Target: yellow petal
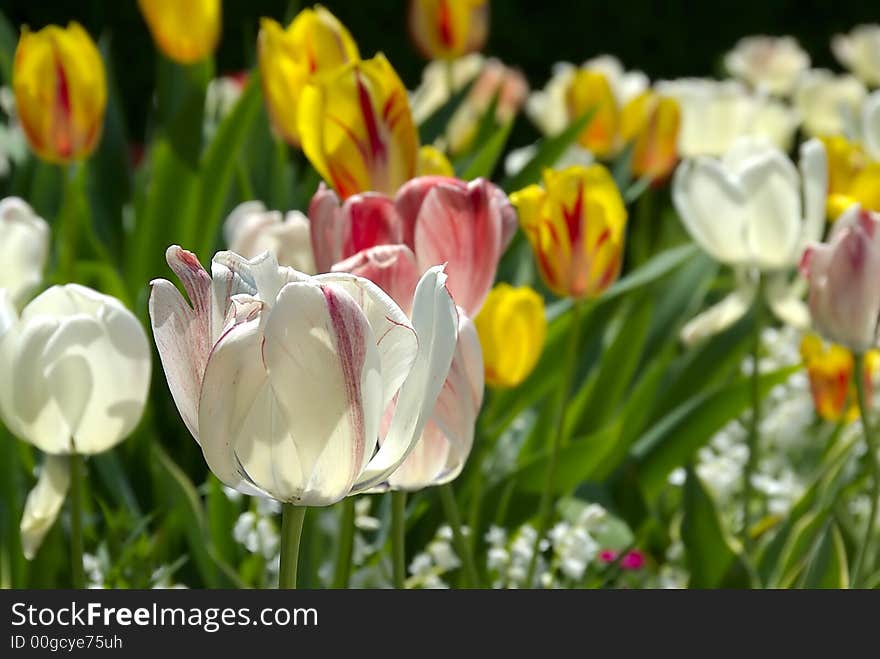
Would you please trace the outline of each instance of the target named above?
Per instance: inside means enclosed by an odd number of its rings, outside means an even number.
[[[486,380],[489,385],[495,387],[516,387],[532,372],[542,353],[547,325],[543,301],[540,295],[529,287],[515,288],[502,282],[491,290],[475,322],[483,352]]]
[[[680,107],[674,99],[667,97],[661,97],[650,91],[646,91],[634,98],[624,106],[621,115],[620,135],[624,142],[633,142],[631,169],[633,174],[637,177],[649,176],[653,179],[662,179],[669,175],[674,168],[678,158],[677,144],[681,121]]]
[[[221,0],[138,0],[139,7],[157,46],[166,57],[180,63],[187,64],[199,61],[211,55],[215,49],[219,40],[221,23]]]
[[[566,101],[569,117],[574,120],[591,111],[592,116],[587,126],[578,138],[579,143],[599,158],[611,156],[617,148],[618,125],[619,121],[618,110],[613,92],[607,78],[601,73],[597,71],[581,68],[575,74],[566,92]]]
[[[304,153],[323,178],[344,198],[356,193],[371,190],[391,195],[404,183],[415,176],[418,156],[418,137],[408,104],[407,93],[397,74],[383,55],[379,54],[371,60],[354,63],[314,77],[302,92],[298,114],[298,128]]]
[[[35,33],[23,29],[16,53],[13,68],[13,86],[18,114],[29,143],[38,156],[51,162],[64,163],[85,158],[95,149],[101,134],[107,99],[107,90],[104,66],[96,46],[86,31],[74,21],[66,28],[49,26]]]
[[[409,16],[410,33],[415,43],[428,59],[453,59],[469,53],[478,51],[483,47],[488,33],[489,7],[488,0],[411,0]]]
[[[437,176],[454,177],[454,168],[442,151],[430,145],[425,145],[420,148],[419,153],[418,176]]]

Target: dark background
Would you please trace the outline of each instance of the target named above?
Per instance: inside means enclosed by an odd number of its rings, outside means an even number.
[[[880,10],[875,2],[837,2],[830,0],[700,1],[672,0],[660,3],[641,0],[616,0],[612,2],[544,0],[493,0],[490,36],[485,52],[523,69],[533,86],[542,86],[554,62],[562,60],[577,62],[604,52],[616,54],[628,68],[641,68],[653,78],[716,74],[721,55],[742,36],[759,33],[795,35],[818,66],[838,68],[829,49],[830,37],[859,23],[880,21]],[[36,29],[48,24],[79,20],[93,36],[109,39],[114,58],[112,64],[132,136],[141,136],[155,73],[155,51],[134,0],[0,0],[0,7],[15,26],[27,24]],[[365,58],[380,50],[385,52],[409,88],[416,86],[424,62],[411,45],[406,30],[406,0],[326,0],[322,3],[346,24],[358,43]],[[291,18],[303,3],[286,0],[228,0],[223,3],[223,33],[217,55],[217,72],[234,72],[253,65],[255,39],[261,15],[283,20]]]

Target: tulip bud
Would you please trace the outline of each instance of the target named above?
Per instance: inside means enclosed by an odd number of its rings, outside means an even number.
[[[544,186],[532,185],[510,196],[511,201],[518,211],[521,225],[533,248],[541,275],[548,287],[557,295],[578,298],[592,298],[601,294],[615,281],[620,271],[627,213],[621,196],[608,170],[599,164],[587,167],[573,166],[561,171],[544,170]]]
[[[8,428],[17,436],[49,454],[95,454],[111,448],[131,433],[139,421],[145,405],[150,379],[150,351],[146,336],[138,320],[116,299],[76,284],[50,287],[26,306],[18,320],[14,320],[0,338],[0,414]]]
[[[292,267],[297,270],[309,274],[316,272],[311,246],[309,221],[305,215],[298,211],[290,211],[283,217],[279,211],[267,211],[261,201],[243,202],[231,212],[224,224],[224,235],[230,250],[248,258],[253,258],[265,251],[272,253],[281,265]]]
[[[810,58],[793,37],[750,36],[742,39],[736,44],[735,48],[726,54],[724,60],[725,66],[732,75],[748,83],[760,91],[782,96],[789,96],[794,89],[799,78],[810,66]]]
[[[848,422],[855,420],[859,415],[856,389],[852,380],[854,361],[852,353],[842,346],[834,344],[825,344],[817,334],[807,334],[801,341],[800,350],[809,378],[811,391],[816,412],[823,419],[834,422],[844,419]],[[865,369],[863,374],[864,382],[869,398],[872,386],[872,376],[880,363],[880,355],[875,351],[866,352]]]
[[[166,57],[181,64],[192,64],[210,56],[216,48],[220,36],[222,8],[220,0],[138,0],[138,5],[157,46]]]
[[[344,25],[330,12],[321,5],[300,12],[287,28],[283,29],[275,20],[263,18],[258,39],[259,64],[266,105],[274,128],[288,143],[299,147],[300,137],[297,122],[297,110],[301,93],[306,84],[316,75],[359,60],[357,45]]]
[[[880,26],[864,24],[854,27],[849,34],[834,36],[831,44],[833,53],[842,64],[866,83],[873,86],[880,85]]]
[[[663,179],[669,175],[675,167],[678,158],[677,145],[681,121],[681,113],[677,102],[673,98],[658,96],[655,92],[646,91],[630,101],[622,110],[620,134],[624,141],[633,143],[631,170],[635,177],[649,177],[653,180]]]
[[[515,287],[502,283],[495,286],[489,294],[475,322],[483,353],[486,381],[491,386],[501,388],[517,387],[532,372],[542,353],[546,334],[547,324],[543,300],[539,294],[529,287]]]
[[[71,22],[67,28],[51,25],[35,33],[23,28],[13,62],[13,86],[18,116],[30,146],[40,158],[53,163],[67,163],[86,158],[95,148],[101,135],[107,99],[107,89],[104,66],[96,46],[86,31],[77,23]]]
[[[32,208],[24,201],[16,197],[9,197],[0,201],[0,261],[5,265],[0,271],[0,289],[6,289],[13,304],[21,304],[42,279],[49,249],[49,228],[46,222],[35,214]]]
[[[409,27],[412,40],[427,59],[454,59],[463,55],[481,50],[487,38],[489,25],[489,0],[411,0],[409,11]]]
[[[810,283],[809,302],[813,323],[826,338],[858,352],[865,352],[875,344],[880,303],[880,216],[853,205],[836,222],[827,243],[811,244],[804,253],[800,270]]]
[[[335,273],[311,277],[282,266],[267,252],[249,261],[230,251],[216,254],[210,276],[192,254],[172,245],[166,255],[169,265],[181,279],[193,306],[188,305],[174,285],[164,279],[152,282],[150,313],[154,336],[173,398],[188,429],[201,447],[209,467],[222,482],[244,493],[307,506],[330,505],[351,494],[369,489],[385,482],[413,449],[428,421],[450,367],[457,339],[457,316],[440,266],[429,269],[417,283],[410,318],[374,283],[352,275]]]
[[[578,138],[579,143],[599,158],[604,158],[613,154],[617,147],[619,116],[617,105],[610,83],[604,74],[593,69],[581,68],[574,75],[566,93],[566,103],[569,116],[574,119],[578,118],[589,112],[593,113],[588,124]]]
[[[373,191],[392,194],[403,184],[415,176],[418,160],[419,141],[408,103],[406,89],[387,59],[381,54],[370,60],[357,62],[313,78],[301,94],[298,115],[298,127],[304,153],[318,172],[344,199],[358,192]]]

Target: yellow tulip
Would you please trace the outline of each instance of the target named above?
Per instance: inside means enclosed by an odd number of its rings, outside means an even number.
[[[401,185],[416,175],[419,145],[418,137],[409,106],[405,87],[385,56],[380,54],[370,60],[356,62],[323,74],[316,75],[302,92],[298,112],[298,127],[303,151],[317,171],[344,198],[363,191],[375,191],[393,195]]]
[[[221,0],[138,0],[138,5],[150,31],[154,41],[161,52],[170,59],[183,64],[189,64],[200,61],[213,53],[219,41],[221,24]]]
[[[477,330],[482,348],[486,382],[492,387],[501,388],[515,387],[524,381],[533,370],[541,355],[546,335],[547,325],[543,300],[541,296],[529,287],[513,287],[502,282],[491,290],[474,322]]]
[[[631,170],[635,177],[649,177],[654,180],[666,178],[675,167],[678,158],[677,145],[681,121],[680,107],[674,99],[660,96],[652,91],[645,91],[634,98],[625,105],[621,114],[620,136],[625,143],[633,142]]]
[[[487,38],[489,23],[489,0],[410,0],[409,27],[414,42],[428,59],[453,59],[463,55],[481,50]]]
[[[836,422],[844,418],[848,423],[859,417],[858,405],[855,387],[852,378],[854,359],[852,353],[842,346],[824,342],[817,334],[808,334],[802,340],[800,348],[802,358],[806,367],[815,408],[818,415],[828,421]],[[880,366],[880,352],[871,351],[866,354],[864,380],[868,393],[871,389],[872,376]]]
[[[78,23],[71,22],[67,28],[52,25],[34,33],[24,27],[16,50],[13,68],[13,86],[17,110],[24,131],[29,143],[38,156],[53,163],[67,163],[85,158],[95,149],[102,131],[107,99],[107,86],[104,66],[94,41]]]
[[[828,157],[828,179],[827,216],[833,220],[840,216],[848,207],[855,203],[859,203],[868,210],[880,211],[880,163],[872,162],[862,148],[841,136],[822,137]]]
[[[418,164],[418,176],[435,176],[454,177],[455,175],[453,166],[443,152],[433,146],[425,145],[419,149]]]
[[[544,186],[532,185],[511,195],[510,199],[518,211],[521,225],[534,251],[540,272],[547,286],[557,295],[578,298],[591,298],[600,295],[616,280],[621,266],[627,214],[621,195],[607,169],[601,165],[595,164],[588,167],[573,166],[561,171],[544,170]]]
[[[321,5],[301,11],[285,30],[273,19],[263,18],[258,40],[259,52],[259,64],[264,95],[269,115],[276,131],[290,144],[299,147],[300,140],[297,125],[297,110],[302,90],[313,76],[359,60],[359,52],[356,43],[344,25]]]
[[[619,113],[616,101],[610,84],[605,75],[595,70],[580,68],[576,72],[566,92],[566,103],[569,116],[573,119],[579,118],[588,112],[593,112],[589,122],[578,138],[579,143],[599,158],[605,158],[614,154],[618,147]]]

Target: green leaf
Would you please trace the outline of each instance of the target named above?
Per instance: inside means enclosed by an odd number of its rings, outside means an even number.
[[[540,180],[543,169],[552,167],[555,163],[576,140],[592,119],[595,111],[591,110],[571,123],[565,130],[556,136],[544,138],[539,144],[536,154],[518,173],[511,177],[506,177],[502,182],[501,187],[508,193],[519,190]]]
[[[245,89],[235,107],[221,124],[202,161],[199,191],[198,212],[188,223],[185,235],[187,242],[195,247],[197,255],[206,260],[212,256],[226,208],[227,194],[238,162],[262,103],[261,90],[258,72],[253,72]]]
[[[699,249],[693,244],[687,244],[667,250],[655,256],[643,265],[619,280],[604,294],[603,299],[607,299],[621,296],[657,280],[680,266],[685,262],[699,254]]]
[[[751,377],[741,377],[730,384],[698,394],[667,414],[636,442],[633,453],[638,465],[639,478],[645,497],[650,501],[662,490],[671,471],[690,460],[694,453],[728,422],[745,412],[751,403]],[[801,365],[797,365],[761,375],[759,379],[759,391],[762,398],[775,386],[786,381]]]
[[[850,582],[845,545],[838,524],[831,523],[828,529],[820,536],[818,548],[817,546],[804,575],[803,586],[807,588],[834,589],[846,589],[850,588]]]
[[[9,21],[3,12],[0,12],[0,78],[5,86],[11,86],[12,80],[12,72],[14,56],[18,40],[18,32]]]
[[[472,180],[478,178],[491,178],[503,151],[513,125],[512,120],[496,130],[477,150],[470,158],[456,167],[456,175],[463,180]]]
[[[92,457],[91,462],[97,472],[100,479],[104,484],[107,490],[120,500],[134,517],[140,517],[142,512],[127,475],[124,467],[115,450],[111,449]]]
[[[681,537],[685,548],[687,564],[690,575],[689,588],[748,587],[750,584],[748,567],[742,558],[739,544],[725,531],[713,500],[700,479],[692,468],[688,467],[683,499],[683,518],[681,530]]]
[[[209,57],[195,64],[181,65],[171,61],[160,54],[158,58],[156,95],[158,100],[157,117],[162,135],[167,139],[178,156],[192,168],[196,168],[201,154],[204,118],[205,100],[208,85],[213,76],[213,60]]]

